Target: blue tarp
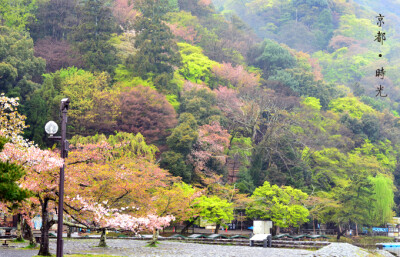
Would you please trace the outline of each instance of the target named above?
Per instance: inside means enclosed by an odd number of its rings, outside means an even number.
[[[372,229],[373,232],[388,232],[388,228],[384,228],[374,227]]]

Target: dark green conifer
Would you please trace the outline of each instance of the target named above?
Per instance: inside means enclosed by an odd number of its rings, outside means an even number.
[[[117,62],[116,51],[112,44],[108,41],[111,37],[112,33],[117,31],[117,27],[112,15],[110,8],[105,0],[89,0],[85,1],[82,1],[78,12],[79,18],[79,26],[76,27],[71,36],[71,40],[75,43],[78,49],[83,56],[86,67],[92,71],[105,71],[112,72]]]
[[[29,192],[27,190],[20,188],[17,182],[25,173],[23,168],[20,166],[12,163],[0,161],[0,201],[11,201],[9,202],[21,201],[29,196]],[[0,137],[0,153],[3,149],[6,142],[7,144],[7,139],[3,137]]]
[[[156,87],[168,87],[168,83],[172,78],[175,67],[180,65],[181,59],[177,45],[174,41],[174,37],[170,29],[163,21],[164,14],[169,10],[168,1],[163,0],[157,1],[149,0],[145,0],[136,7],[141,11],[142,15],[138,17],[133,27],[136,33],[134,46],[138,51],[134,56],[130,56],[126,62],[127,66],[137,75],[145,79],[152,77],[153,81],[157,82]]]

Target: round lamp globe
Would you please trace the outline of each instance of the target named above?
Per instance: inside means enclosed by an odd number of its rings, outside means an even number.
[[[58,125],[53,121],[50,121],[46,123],[45,128],[46,133],[50,135],[51,136],[57,133],[58,129]]]

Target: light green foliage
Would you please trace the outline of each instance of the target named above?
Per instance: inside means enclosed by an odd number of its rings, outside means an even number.
[[[320,110],[321,109],[320,100],[314,97],[308,97],[304,99],[302,103],[303,104],[306,106],[316,110]]]
[[[48,106],[49,111],[46,117],[56,120],[59,115],[59,105],[62,98],[67,97],[71,99],[70,109],[68,114],[70,127],[69,130],[82,135],[89,135],[95,132],[112,133],[115,129],[116,122],[115,118],[118,114],[119,108],[116,101],[115,92],[111,90],[110,83],[110,76],[105,72],[96,74],[73,67],[67,69],[63,69],[54,73],[46,75],[43,85],[35,94],[44,100]]]
[[[308,195],[300,190],[287,186],[279,187],[276,185],[271,186],[269,182],[265,180],[264,184],[256,189],[251,197],[251,201],[246,209],[246,215],[254,219],[272,220],[275,225],[281,227],[285,227],[292,226],[297,227],[308,221],[309,211],[303,205],[304,201],[306,200]]]
[[[174,107],[175,111],[178,111],[180,106],[180,102],[178,101],[178,97],[176,95],[170,94],[165,96],[167,97],[166,98],[169,103]]]
[[[394,215],[393,210],[394,205],[393,180],[390,178],[381,174],[380,174],[375,177],[370,178],[373,184],[373,200],[371,203],[372,205],[370,209],[370,213],[373,224],[378,224],[383,226],[386,224],[391,222]]]
[[[385,167],[383,167],[375,156],[365,154],[366,148],[363,149],[365,150],[357,149],[346,154],[341,152],[335,148],[326,148],[322,150],[313,152],[311,159],[313,166],[313,174],[312,179],[314,186],[323,190],[328,191],[335,187],[342,188],[350,185],[356,182],[354,178],[355,175],[360,173],[374,175],[379,172],[381,173],[385,173]]]
[[[0,3],[0,18],[1,24],[19,31],[25,30],[27,25],[35,19],[34,13],[38,6],[38,0],[2,0]]]
[[[77,132],[87,134],[83,132],[88,129],[87,128],[86,124],[90,123],[96,119],[91,115],[96,115],[96,113],[90,113],[90,111],[95,109],[96,103],[95,97],[101,92],[105,91],[111,88],[109,84],[110,80],[108,74],[104,73],[97,74],[95,75],[89,72],[84,72],[83,74],[67,77],[63,82],[63,89],[60,93],[74,101],[71,101],[70,109],[68,114],[72,122],[75,121],[75,131]],[[117,106],[109,106],[112,108],[117,108]]]
[[[374,144],[371,143],[370,140],[365,140],[364,144],[359,148],[355,148],[354,152],[359,152],[364,155],[377,158],[376,159],[380,164],[383,169],[378,170],[383,173],[387,173],[387,171],[394,172],[396,167],[397,163],[396,157],[398,153],[392,146],[391,141],[388,140],[384,141],[380,141]]]
[[[74,145],[96,144],[100,142],[105,141],[111,145],[112,149],[109,153],[112,153],[112,158],[118,158],[123,156],[133,158],[142,157],[151,160],[155,160],[155,154],[158,150],[157,146],[147,144],[144,137],[139,133],[136,134],[123,132],[118,132],[114,135],[111,135],[107,137],[103,134],[97,134],[93,136],[84,137],[79,135],[75,135],[74,137],[70,139],[70,143]]]
[[[125,65],[119,64],[115,70],[115,74],[114,79],[115,82],[114,87],[116,89],[124,90],[128,87],[134,87],[140,85],[144,86],[149,87],[156,90],[161,91],[161,93],[166,93],[166,98],[169,103],[173,106],[176,111],[178,111],[180,106],[180,102],[178,101],[178,97],[177,92],[180,91],[183,86],[183,79],[176,71],[172,80],[168,82],[169,85],[173,85],[170,90],[163,88],[157,87],[154,83],[152,78],[144,79],[138,76],[135,76],[131,70],[127,69]],[[173,93],[170,92],[173,91]]]
[[[121,60],[125,60],[130,56],[128,55],[132,55],[136,53],[136,49],[134,48],[134,44],[133,37],[134,37],[133,33],[126,32],[119,35],[115,33],[113,34],[112,35],[108,42],[113,46],[116,48],[116,53],[117,57]]]
[[[371,203],[373,200],[373,185],[368,177],[367,173],[363,172],[358,172],[358,170],[355,170],[352,175],[352,181],[348,185],[337,187],[333,189],[335,201],[336,199],[340,205],[340,207],[333,210],[335,211],[331,219],[337,223],[351,223],[373,225],[370,221],[369,216],[369,211],[371,207]]]
[[[209,222],[215,223],[224,227],[226,227],[225,223],[230,223],[234,219],[233,214],[233,203],[229,203],[227,200],[219,198],[218,196],[213,196],[209,197],[205,196],[201,196],[195,206],[195,207],[200,209],[200,213],[199,216],[205,218]]]
[[[368,68],[373,66],[374,62],[376,61],[376,57],[378,53],[377,49],[370,49],[366,52],[361,53],[355,52],[349,52],[349,49],[347,47],[343,47],[330,54],[325,52],[320,51],[313,54],[312,57],[318,59],[320,64],[322,68],[322,73],[326,82],[334,82],[342,84],[350,84],[355,82],[368,75]]]
[[[132,87],[140,85],[147,86],[151,87],[151,88],[155,89],[153,83],[150,78],[146,80],[142,79],[141,77],[135,76],[134,76],[133,72],[128,69],[127,69],[125,65],[119,64],[115,70],[115,74],[114,79],[116,82],[116,86],[120,88],[128,87]]]
[[[361,117],[365,114],[370,113],[372,114],[376,112],[373,108],[359,101],[357,98],[353,97],[342,97],[344,98],[339,98],[335,99],[330,102],[329,107],[332,111],[336,112],[341,113],[347,112],[351,117],[361,119]]]
[[[192,25],[196,26],[196,29],[199,26],[201,26],[199,20],[196,16],[194,16],[189,12],[184,11],[180,11],[180,12],[175,13],[169,12],[171,13],[166,14],[165,19],[172,23],[173,23],[177,24],[181,26],[188,26]]]
[[[228,152],[228,156],[234,160],[239,163],[239,170],[240,168],[241,167],[247,167],[250,163],[250,159],[252,152],[252,141],[250,137],[234,137],[231,141],[230,146]]]
[[[182,58],[182,66],[179,70],[179,73],[186,79],[196,83],[201,81],[207,83],[209,80],[211,73],[211,68],[218,63],[211,60],[203,54],[203,50],[199,47],[195,46],[185,43],[178,43],[178,44]]]
[[[340,18],[340,24],[339,28],[335,32],[335,34],[339,34],[344,36],[353,38],[359,40],[366,40],[371,41],[371,37],[375,35],[377,31],[377,26],[373,23],[372,18],[370,19],[357,18],[353,13],[348,15],[342,15]]]

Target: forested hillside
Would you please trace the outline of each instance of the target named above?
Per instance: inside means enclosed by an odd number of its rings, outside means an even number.
[[[229,202],[235,201],[237,210],[247,209],[249,218],[272,218],[280,227],[298,226],[309,220],[335,224],[385,225],[398,210],[400,203],[400,169],[398,162],[400,155],[400,74],[396,72],[400,65],[400,49],[398,1],[384,1],[379,4],[374,1],[316,0],[214,0],[32,0],[0,1],[0,91],[11,97],[19,97],[22,111],[29,125],[24,135],[44,148],[53,146],[42,129],[48,120],[59,120],[59,101],[66,96],[71,100],[68,124],[68,137],[78,136],[113,135],[117,132],[141,133],[148,144],[155,144],[159,150],[156,156],[160,167],[196,187],[203,188]],[[376,24],[377,13],[385,15],[383,28],[388,38],[383,44],[373,41],[379,28]],[[383,80],[375,77],[375,71],[383,66],[386,72]],[[258,203],[260,194],[267,198],[275,193],[279,198]],[[385,97],[376,97],[376,87],[383,84]],[[246,194],[234,199],[229,193],[236,189]],[[286,213],[284,220],[276,213]],[[274,208],[264,207],[266,203],[273,204]]]

